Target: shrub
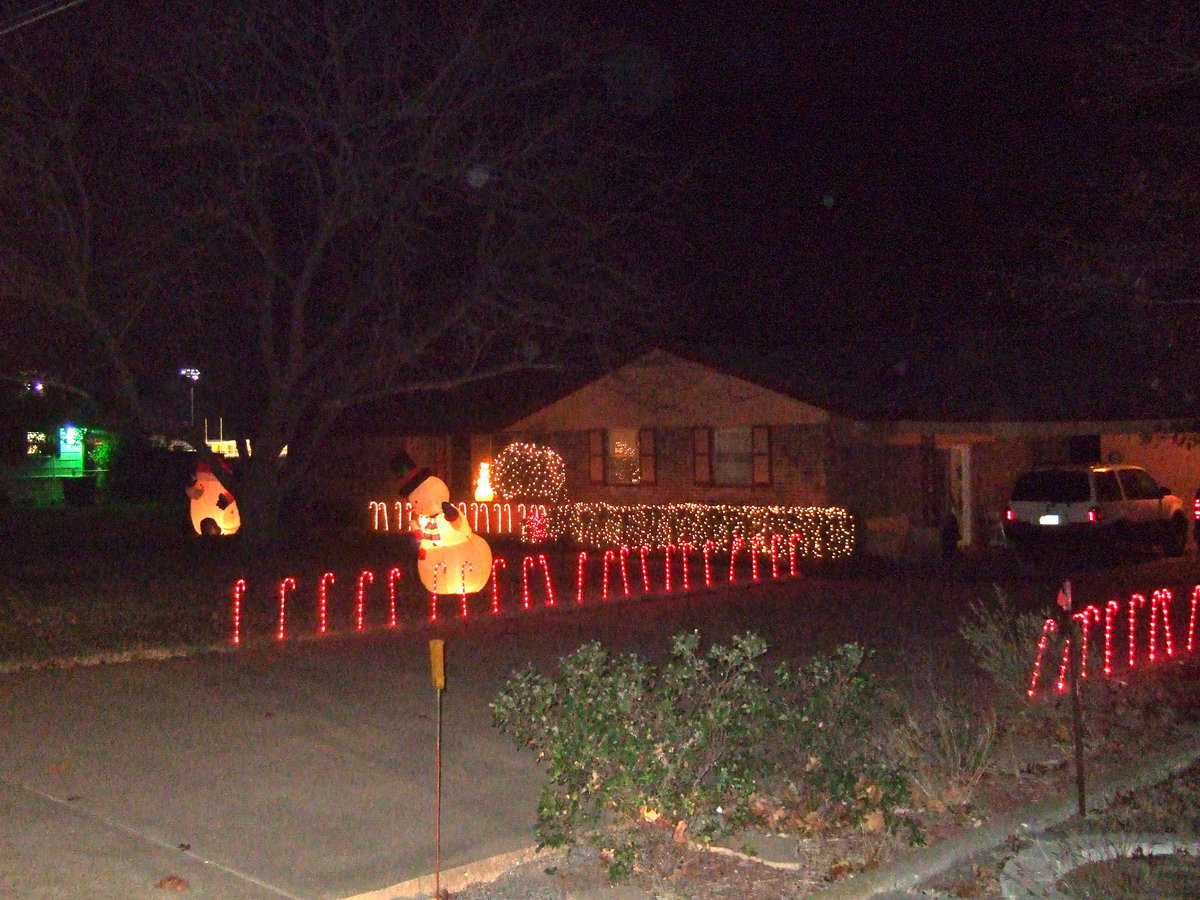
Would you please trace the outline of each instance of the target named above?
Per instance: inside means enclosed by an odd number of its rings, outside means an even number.
[[[1017,613],[1008,597],[999,586],[994,585],[997,602],[990,606],[978,599],[971,602],[960,626],[960,634],[969,646],[976,665],[989,676],[997,690],[997,707],[1002,711],[1019,715],[1028,705],[1027,693],[1030,677],[1046,615],[1037,613]],[[1048,649],[1046,659],[1058,659],[1053,647]]]
[[[768,647],[760,637],[747,633],[701,654],[698,634],[676,635],[669,660],[657,669],[633,654],[615,657],[593,642],[560,660],[558,674],[548,677],[528,668],[511,676],[492,704],[495,724],[547,764],[549,777],[540,798],[535,833],[542,846],[570,844],[601,824],[629,825],[645,821],[674,824],[678,832],[705,839],[748,823],[758,783],[784,764],[796,768],[783,776],[807,785],[809,793],[862,810],[896,802],[904,793],[905,780],[873,760],[859,739],[870,718],[873,691],[859,667],[866,654],[853,644],[796,672],[780,665],[769,678],[759,664]],[[614,876],[625,873],[625,864],[613,868]]]

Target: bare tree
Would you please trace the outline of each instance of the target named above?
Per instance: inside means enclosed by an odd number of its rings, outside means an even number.
[[[152,218],[142,233],[155,245],[144,255],[122,247],[130,273],[115,283],[94,270],[98,205],[89,178],[46,184],[30,218],[44,232],[65,218],[74,225],[46,245],[71,258],[72,284],[55,293],[101,346],[136,410],[140,387],[129,323],[148,324],[139,346],[161,327],[161,346],[195,361],[224,391],[223,403],[253,441],[238,502],[253,532],[270,533],[279,502],[312,462],[311,452],[342,414],[384,398],[454,387],[524,369],[563,364],[561,350],[590,337],[635,330],[654,316],[639,264],[660,203],[661,179],[651,175],[638,148],[638,122],[605,80],[605,41],[561,8],[547,13],[545,4],[372,3],[367,0],[331,0],[308,4],[270,1],[177,7],[149,23],[157,56],[144,70],[131,138],[143,149],[123,163],[143,170],[160,197],[107,197],[107,227]],[[40,281],[66,277],[55,260],[31,256],[25,239],[22,266],[10,268],[13,292],[49,297]],[[48,101],[13,133],[43,136],[79,117],[70,109]],[[55,151],[14,147],[38,181]],[[65,158],[89,162],[83,148]]]

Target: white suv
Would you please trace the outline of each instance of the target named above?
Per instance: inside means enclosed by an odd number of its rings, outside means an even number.
[[[1185,551],[1188,532],[1187,516],[1182,501],[1167,488],[1159,486],[1144,468],[1130,465],[1065,465],[1035,470],[1021,475],[1017,480],[1005,515],[1004,532],[1010,543],[1020,550],[1073,542],[1095,542],[1146,548],[1159,547],[1166,556],[1181,556]]]

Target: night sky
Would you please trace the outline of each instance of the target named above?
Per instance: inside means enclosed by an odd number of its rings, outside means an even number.
[[[1084,97],[1099,24],[1086,6],[1016,0],[1009,2],[863,0],[845,3],[678,3],[618,1],[595,13],[598,29],[613,46],[614,80],[642,84],[635,109],[667,172],[687,171],[663,238],[672,251],[657,288],[671,299],[676,314],[646,340],[694,348],[782,378],[801,392],[847,397],[870,411],[1028,416],[1028,400],[1070,378],[1080,394],[1102,390],[1111,369],[1136,369],[1136,358],[1111,359],[1102,322],[1074,322],[1074,340],[1062,340],[1035,305],[1014,303],[1003,286],[1043,265],[1052,236],[1088,214],[1091,198],[1118,179],[1126,160],[1126,124]],[[4,3],[0,24],[25,4]]]

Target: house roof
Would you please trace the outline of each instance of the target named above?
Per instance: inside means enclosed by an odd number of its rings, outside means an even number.
[[[610,427],[620,425],[651,427],[702,425],[729,427],[755,425],[763,422],[809,424],[826,421],[829,413],[815,406],[740,377],[656,348],[509,425],[511,430],[574,430]]]

